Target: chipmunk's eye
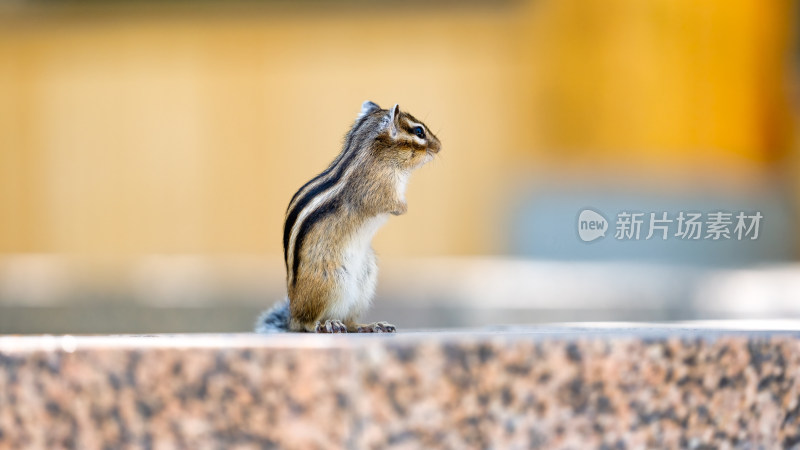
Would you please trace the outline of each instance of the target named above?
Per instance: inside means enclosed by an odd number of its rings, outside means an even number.
[[[422,127],[417,126],[412,129],[412,132],[418,137],[422,139],[425,139],[425,133]]]

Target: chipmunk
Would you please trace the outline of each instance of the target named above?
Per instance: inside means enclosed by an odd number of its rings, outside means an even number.
[[[256,324],[256,332],[265,333],[286,331],[328,333],[361,332],[395,332],[397,328],[385,322],[362,324],[357,321],[371,303],[377,280],[376,258],[370,244],[373,236],[390,215],[401,215],[407,211],[405,192],[410,173],[431,160],[441,149],[440,141],[422,122],[395,106],[387,111],[371,101],[366,101],[347,135],[341,152],[327,168],[300,188],[293,196],[286,211],[283,238],[284,257],[287,274],[288,299],[261,314]]]

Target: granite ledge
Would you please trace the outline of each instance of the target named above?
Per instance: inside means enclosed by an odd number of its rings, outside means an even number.
[[[749,322],[676,325],[636,324],[549,326],[471,330],[402,332],[395,335],[291,335],[0,336],[0,448],[568,448],[800,448],[800,322],[747,323]]]

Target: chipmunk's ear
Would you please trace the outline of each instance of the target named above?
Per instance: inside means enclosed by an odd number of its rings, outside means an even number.
[[[399,125],[399,118],[400,114],[399,105],[395,104],[393,108],[390,110],[389,121],[389,129],[391,137],[394,138],[397,136],[397,132]]]
[[[371,113],[377,110],[380,110],[380,106],[373,102],[369,101],[365,101],[362,105],[361,110],[359,114],[358,119],[360,119],[366,115]]]

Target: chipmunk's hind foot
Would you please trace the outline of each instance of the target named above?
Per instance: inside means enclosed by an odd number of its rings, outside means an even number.
[[[324,322],[316,321],[314,332],[319,333],[347,333],[347,328],[343,322],[338,320],[327,320]]]
[[[358,324],[356,327],[356,332],[361,333],[395,333],[397,328],[393,325],[386,322],[375,322],[370,324]]]

